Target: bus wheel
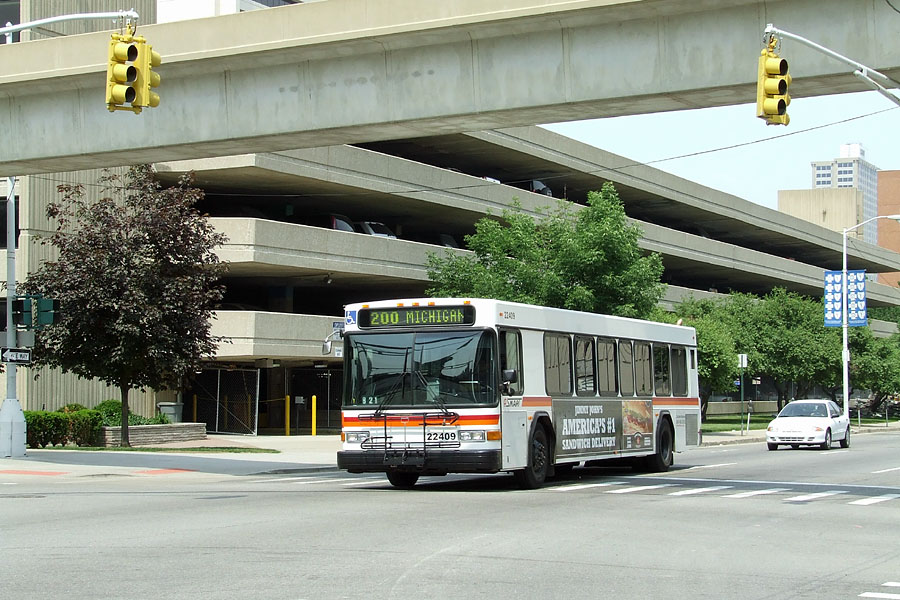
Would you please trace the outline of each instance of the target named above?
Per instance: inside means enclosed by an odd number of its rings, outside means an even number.
[[[399,488],[410,488],[414,486],[419,477],[419,473],[396,471],[387,471],[387,478],[392,485]]]
[[[657,437],[656,452],[652,455],[645,458],[646,469],[651,472],[663,472],[667,471],[674,461],[674,435],[671,426],[668,421],[663,420],[657,433]]]
[[[546,481],[550,463],[550,450],[547,435],[543,425],[537,425],[533,432],[531,439],[528,463],[525,469],[515,472],[515,477],[520,486],[527,489],[537,489]]]

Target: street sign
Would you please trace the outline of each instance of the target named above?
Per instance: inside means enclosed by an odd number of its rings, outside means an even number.
[[[2,358],[2,362],[22,364],[30,364],[32,361],[32,351],[28,348],[14,348],[2,347],[0,350],[0,358]]]
[[[867,326],[865,270],[860,270],[847,271],[847,314],[848,326]],[[843,319],[843,279],[841,271],[826,271],[824,285],[825,327],[841,327]]]

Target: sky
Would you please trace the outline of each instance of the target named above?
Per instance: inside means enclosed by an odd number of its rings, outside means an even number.
[[[545,125],[550,130],[712,188],[726,192],[767,207],[777,209],[777,191],[781,189],[811,189],[811,162],[834,159],[840,155],[840,145],[848,143],[861,143],[865,152],[865,159],[881,170],[900,170],[900,107],[875,91],[810,98],[793,99],[787,110],[791,121],[788,126],[769,126],[755,115],[756,103],[725,107],[640,115]]]

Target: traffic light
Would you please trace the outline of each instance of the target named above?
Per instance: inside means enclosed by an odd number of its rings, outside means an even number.
[[[776,41],[773,36],[766,48],[762,50],[758,66],[757,105],[757,116],[765,120],[770,125],[789,124],[790,120],[787,114],[787,107],[790,103],[789,87],[791,80],[788,70],[788,60],[779,57],[774,51]]]
[[[36,317],[34,322],[35,328],[41,328],[47,325],[51,325],[58,322],[59,312],[59,301],[55,299],[41,297],[37,297],[35,303],[36,307]]]
[[[14,325],[26,328],[32,328],[32,301],[28,298],[17,298],[12,299],[13,321]]]
[[[134,110],[129,106],[124,105],[134,103],[137,92],[133,83],[137,80],[138,70],[135,63],[138,57],[138,46],[130,35],[113,34],[109,43],[106,100],[107,107],[110,111],[123,110]]]
[[[135,85],[136,96],[132,104],[139,107],[155,107],[159,105],[161,99],[151,89],[159,86],[161,80],[159,74],[151,69],[161,64],[161,57],[143,37],[137,37],[137,58],[135,62],[137,73]]]

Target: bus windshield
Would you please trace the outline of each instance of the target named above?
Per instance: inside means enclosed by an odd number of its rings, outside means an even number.
[[[395,408],[491,405],[497,402],[496,342],[492,331],[435,331],[404,333],[359,333],[348,336],[345,364],[345,392],[344,407],[372,406],[382,409]]]

